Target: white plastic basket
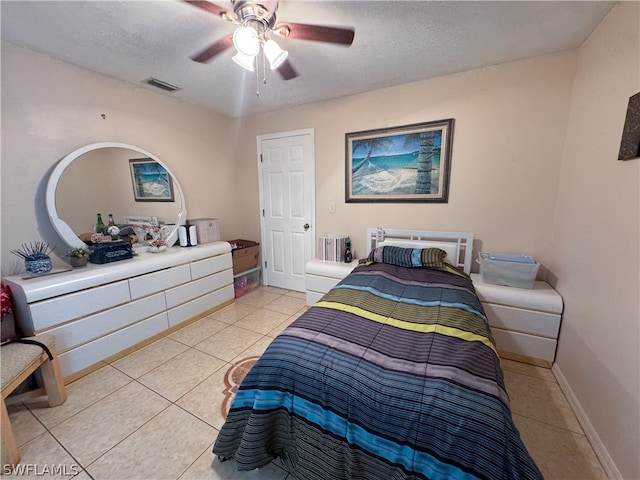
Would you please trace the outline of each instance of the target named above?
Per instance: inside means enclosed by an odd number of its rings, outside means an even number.
[[[480,252],[477,261],[480,266],[480,272],[483,282],[493,284],[519,288],[529,289],[533,288],[534,283],[540,264],[531,257],[526,256],[506,255],[493,254]]]

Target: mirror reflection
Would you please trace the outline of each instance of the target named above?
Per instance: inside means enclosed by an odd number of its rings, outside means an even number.
[[[68,155],[57,164],[49,178],[46,191],[46,205],[50,220],[61,238],[71,247],[83,246],[94,231],[98,213],[102,214],[102,220],[106,224],[111,213],[115,225],[148,223],[152,220],[166,245],[171,246],[177,238],[177,226],[184,223],[186,214],[183,193],[178,182],[163,163],[150,153],[131,145],[110,142],[85,146]],[[137,235],[133,235],[132,240],[137,239]]]
[[[176,201],[148,201],[152,198],[136,201],[130,160],[145,160],[158,164],[150,159],[141,159],[139,152],[122,148],[101,148],[83,154],[66,167],[58,182],[55,199],[58,216],[66,222],[77,235],[93,231],[96,221],[96,214],[101,213],[105,221],[111,213],[116,224],[125,223],[124,216],[135,217],[151,216],[157,218],[160,223],[175,223],[182,206]]]

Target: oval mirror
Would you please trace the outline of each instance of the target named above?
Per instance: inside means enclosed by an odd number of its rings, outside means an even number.
[[[46,188],[46,206],[48,215],[55,229],[65,243],[72,247],[86,246],[78,235],[93,231],[97,213],[101,213],[106,225],[109,213],[113,214],[116,225],[125,223],[125,217],[136,218],[152,217],[169,226],[166,236],[166,245],[171,246],[176,242],[178,226],[185,224],[186,208],[182,190],[177,180],[168,167],[152,154],[135,146],[113,142],[90,144],[69,154],[56,165],[50,175]]]

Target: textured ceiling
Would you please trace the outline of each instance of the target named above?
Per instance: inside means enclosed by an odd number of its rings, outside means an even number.
[[[290,60],[300,75],[286,82],[275,72],[267,71],[266,80],[242,69],[231,61],[232,48],[205,64],[194,63],[189,57],[214,41],[233,32],[235,25],[178,0],[154,1],[131,0],[123,1],[1,1],[2,39],[139,86],[148,78],[154,77],[180,87],[180,91],[165,94],[234,117],[276,110],[296,105],[349,95],[438,76],[579,47],[616,2],[574,1],[497,1],[324,1],[281,0],[277,15],[278,23],[293,22],[356,28],[352,47],[283,38],[277,42],[290,53]],[[231,8],[230,1],[219,1],[218,5]]]

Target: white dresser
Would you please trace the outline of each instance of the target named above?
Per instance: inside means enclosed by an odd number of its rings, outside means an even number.
[[[501,356],[542,366],[550,366],[554,361],[563,308],[562,298],[547,282],[535,281],[533,289],[522,289],[484,283],[480,274],[471,274],[474,286],[486,312],[492,332]]]
[[[128,260],[102,265],[89,264],[85,267],[40,277],[13,276],[4,278],[3,283],[9,285],[12,291],[17,322],[24,335],[38,335],[46,332],[55,335],[61,368],[66,380],[72,380],[93,369],[102,361],[189,320],[232,302],[234,297],[231,249],[227,242],[215,242],[187,248],[173,247],[162,253],[145,253]]]
[[[334,262],[319,260],[312,260],[307,263],[305,267],[305,279],[306,301],[307,305],[313,305],[341,280],[347,276],[358,264],[358,260],[354,260],[350,263]]]

